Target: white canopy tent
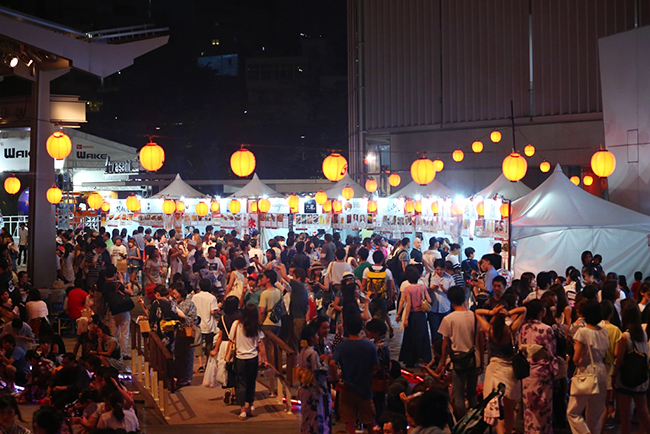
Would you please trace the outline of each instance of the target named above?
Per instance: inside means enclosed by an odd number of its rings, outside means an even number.
[[[331,188],[325,191],[328,198],[337,198],[342,195],[342,190],[348,186],[354,189],[354,197],[359,198],[370,194],[366,190],[352,179],[349,175],[349,173],[345,173],[347,174]]]
[[[603,269],[630,276],[636,271],[650,269],[650,249],[648,243],[650,232],[650,217],[609,202],[595,196],[574,185],[563,173],[558,165],[552,175],[534,191],[514,202],[512,206],[511,231],[511,239],[517,241],[516,257],[514,269],[516,277],[527,271],[536,273],[540,271],[554,270],[562,274],[569,265],[580,266],[580,256],[585,249],[603,255]]]
[[[414,181],[412,181],[404,187],[392,195],[388,196],[390,198],[397,198],[401,197],[414,198],[417,196],[425,197],[430,196],[447,197],[451,197],[455,194],[452,190],[435,179],[430,184],[422,186],[418,184]]]
[[[241,197],[250,198],[273,197],[279,197],[283,196],[262,182],[259,178],[255,172],[251,181],[235,193],[229,196],[235,198],[243,198]]]
[[[178,173],[175,179],[168,186],[152,197],[153,198],[175,199],[186,198],[203,198],[207,196],[207,195],[200,192],[191,187],[191,186],[181,179],[180,175]]]
[[[507,200],[514,201],[532,192],[532,190],[521,181],[513,182],[510,181],[502,174],[492,183],[480,191],[476,193],[476,196],[481,196],[485,198],[493,198],[497,195]]]

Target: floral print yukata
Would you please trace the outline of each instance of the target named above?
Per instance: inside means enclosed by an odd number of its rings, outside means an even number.
[[[310,384],[306,384],[302,383],[298,391],[298,398],[301,402],[301,411],[302,415],[301,430],[301,434],[330,434],[331,430],[331,408],[332,406],[331,397],[327,380],[327,369],[322,363],[319,355],[313,347],[307,347],[302,349],[299,355],[299,366],[303,369],[313,372],[313,379]]]

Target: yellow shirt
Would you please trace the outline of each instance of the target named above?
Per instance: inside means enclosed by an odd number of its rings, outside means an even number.
[[[615,361],[615,349],[618,342],[622,338],[622,333],[620,329],[616,326],[609,323],[604,324],[608,334],[609,343],[609,347],[606,354],[605,361],[606,366],[612,366]]]

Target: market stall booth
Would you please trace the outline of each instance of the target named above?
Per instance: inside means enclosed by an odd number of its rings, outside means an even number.
[[[521,181],[513,182],[508,180],[502,173],[496,180],[482,190],[476,193],[476,196],[491,198],[498,196],[511,201],[515,201],[533,191]]]

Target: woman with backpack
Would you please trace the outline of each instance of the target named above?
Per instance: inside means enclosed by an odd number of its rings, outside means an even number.
[[[621,434],[627,434],[631,432],[631,402],[634,401],[638,421],[643,432],[650,433],[650,416],[648,408],[646,393],[650,382],[648,378],[648,336],[642,327],[641,316],[637,303],[632,299],[626,299],[621,302],[622,325],[625,331],[617,344],[616,351],[616,359],[612,376],[617,393],[617,405],[621,422]]]

